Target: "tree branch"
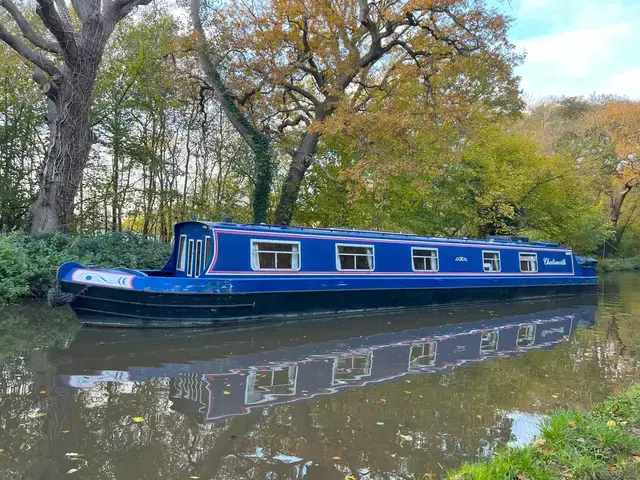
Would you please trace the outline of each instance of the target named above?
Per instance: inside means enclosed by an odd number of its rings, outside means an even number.
[[[109,17],[115,20],[116,22],[124,18],[135,8],[139,6],[148,5],[152,0],[116,0],[111,3],[109,14]]]
[[[71,25],[65,25],[61,19],[52,0],[37,0],[38,5],[36,12],[50,32],[51,32],[58,42],[66,59],[72,62],[77,58],[78,52],[75,36],[75,31]]]
[[[40,52],[33,51],[29,48],[19,39],[8,32],[1,23],[0,26],[0,39],[24,58],[41,69],[48,74],[54,77],[61,77],[61,73],[54,63]]]
[[[48,41],[36,34],[36,33],[17,7],[11,0],[0,0],[0,7],[4,7],[9,13],[20,29],[24,37],[37,47],[48,52],[58,54],[62,53],[62,50],[57,43]]]

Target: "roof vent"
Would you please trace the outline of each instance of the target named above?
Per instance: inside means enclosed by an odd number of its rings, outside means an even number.
[[[229,216],[225,216],[221,218],[221,223],[234,223],[233,220],[233,218]]]

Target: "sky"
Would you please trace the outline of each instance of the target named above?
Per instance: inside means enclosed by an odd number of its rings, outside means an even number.
[[[517,73],[521,78],[521,88],[527,99],[533,101],[550,96],[564,96],[602,94],[614,94],[640,100],[640,0],[501,0],[500,9],[514,19],[509,35],[519,52],[526,52],[525,63],[518,68]]]

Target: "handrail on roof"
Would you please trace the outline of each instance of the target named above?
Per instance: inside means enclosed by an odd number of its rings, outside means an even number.
[[[242,227],[258,227],[283,230],[285,229],[302,231],[306,230],[310,230],[318,232],[338,232],[358,234],[366,234],[386,236],[411,237],[412,238],[416,237],[439,240],[447,240],[459,242],[477,242],[500,243],[515,243],[523,245],[550,247],[558,247],[560,244],[553,242],[531,241],[522,241],[508,240],[503,238],[473,239],[465,237],[424,236],[421,236],[414,233],[404,232],[391,232],[387,231],[343,228],[305,227],[301,226],[279,225],[260,223],[254,223],[238,224],[230,222],[216,222],[223,225],[234,225]],[[205,224],[211,222],[201,222]]]

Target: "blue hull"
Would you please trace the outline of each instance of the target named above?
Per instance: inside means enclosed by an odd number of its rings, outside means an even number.
[[[94,286],[87,288],[81,285],[62,282],[63,290],[72,293],[82,292],[71,305],[81,322],[87,326],[136,327],[230,327],[240,325],[252,325],[278,320],[290,316],[313,316],[387,309],[418,308],[438,305],[477,302],[506,301],[542,297],[554,297],[592,294],[597,292],[597,284],[572,282],[560,285],[504,286],[483,287],[378,289],[297,291],[263,293],[255,292],[231,293],[163,293],[117,289]]]

